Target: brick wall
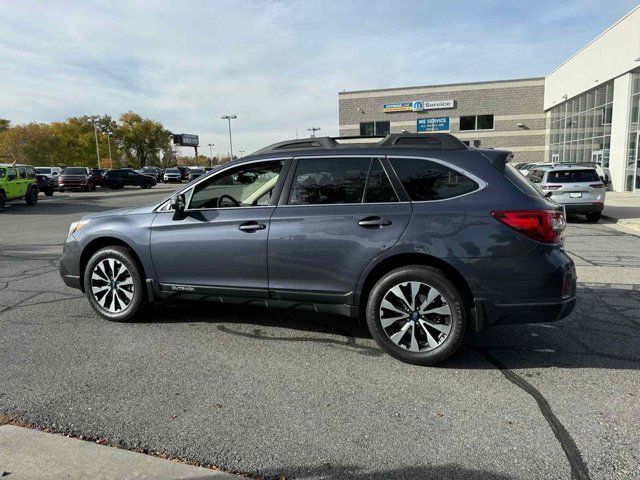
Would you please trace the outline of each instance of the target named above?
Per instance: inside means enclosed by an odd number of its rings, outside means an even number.
[[[482,147],[513,149],[516,162],[544,161],[547,132],[547,118],[543,109],[544,79],[530,79],[421,87],[366,91],[342,92],[338,95],[339,105],[339,118],[340,136],[360,135],[360,122],[389,121],[392,134],[406,130],[410,132],[417,132],[416,122],[418,118],[443,117],[450,117],[450,132],[462,140],[469,141],[479,140]],[[454,108],[411,112],[384,113],[382,106],[387,103],[410,102],[414,100],[426,100],[455,100]],[[494,114],[494,126],[493,130],[460,131],[460,116]]]

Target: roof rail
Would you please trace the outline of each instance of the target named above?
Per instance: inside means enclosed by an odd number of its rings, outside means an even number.
[[[354,136],[340,137],[315,137],[291,140],[276,143],[252,153],[255,155],[280,151],[311,150],[325,150],[363,146],[383,148],[418,148],[442,150],[465,150],[469,148],[454,136],[446,133],[407,134],[389,134],[385,136],[365,136],[358,137]],[[376,138],[380,140],[375,142]]]

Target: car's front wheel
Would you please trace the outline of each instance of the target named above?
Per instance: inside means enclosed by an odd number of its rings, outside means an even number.
[[[366,309],[366,319],[370,332],[379,345],[394,357],[404,362],[421,365],[431,365],[442,361],[456,352],[462,344],[466,327],[466,314],[462,296],[454,284],[438,269],[416,265],[396,269],[383,276],[374,286],[369,296]]]
[[[104,248],[96,252],[87,263],[84,273],[84,283],[85,293],[91,305],[97,313],[108,320],[123,322],[134,320],[136,316],[140,314],[146,305],[147,301],[143,287],[144,283],[140,270],[133,257],[131,249],[116,246]]]

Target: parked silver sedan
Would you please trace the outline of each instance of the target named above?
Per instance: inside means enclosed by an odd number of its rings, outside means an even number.
[[[527,177],[532,182],[545,191],[550,199],[565,206],[566,213],[585,214],[588,222],[597,222],[601,217],[601,213],[604,207],[606,189],[602,180],[594,168],[575,165],[556,165],[549,166],[538,166],[531,169]]]

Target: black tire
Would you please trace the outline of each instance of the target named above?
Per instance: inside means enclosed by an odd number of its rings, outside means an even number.
[[[366,320],[371,334],[378,344],[392,356],[404,362],[419,365],[431,365],[441,362],[458,351],[464,340],[468,315],[464,305],[463,297],[454,284],[439,269],[417,265],[411,265],[393,270],[382,277],[374,286],[370,293],[366,307]],[[390,290],[401,284],[403,289],[410,288],[409,281],[425,285],[420,287],[420,293],[415,296],[418,301],[426,302],[424,293],[433,289],[440,295],[429,302],[439,308],[448,306],[449,315],[430,314],[433,316],[421,316],[417,310],[411,314],[416,316],[397,321],[383,328],[381,321],[381,304],[385,297],[389,299]],[[411,351],[391,340],[389,330],[395,328],[399,329],[394,333],[400,333],[400,330],[405,329],[405,334],[401,334],[401,342],[410,343],[415,338],[418,351]],[[421,325],[426,319],[442,328],[450,327],[447,334]],[[431,340],[439,344],[432,348],[429,344]],[[430,340],[423,330],[429,330],[431,337]],[[413,326],[405,327],[412,322]],[[385,309],[385,313],[391,311]]]
[[[599,221],[601,217],[601,212],[593,212],[586,214],[586,220],[589,222],[594,223]]]
[[[52,188],[47,188],[44,192],[45,196],[53,196],[54,192],[54,189]]]
[[[118,246],[112,246],[98,250],[89,260],[85,268],[83,280],[85,293],[93,309],[102,317],[110,321],[123,322],[134,321],[144,310],[148,303],[144,287],[145,282],[140,269],[134,259],[133,253],[130,249]],[[123,301],[126,297],[118,295],[119,302],[112,300],[114,294],[109,291],[104,295],[108,297],[111,293],[111,298],[107,298],[103,307],[100,302],[105,298],[99,295],[94,294],[92,287],[100,288],[110,282],[92,281],[93,271],[103,260],[115,259],[116,265],[121,264],[127,269],[128,275],[119,277],[126,280],[131,279],[131,289],[132,297],[129,304],[120,311],[111,311],[108,307],[115,305],[124,305]],[[113,277],[113,272],[106,270],[107,275]]]
[[[35,188],[30,188],[27,193],[25,197],[26,204],[32,206],[37,204],[38,200],[38,190]]]
[[[90,187],[90,191],[95,191],[96,189],[96,184],[94,183],[92,183]]]
[[[6,198],[4,192],[0,192],[0,212],[2,212],[5,210],[6,204]]]
[[[65,189],[64,188],[60,188],[57,190],[61,193],[64,193],[65,191]]]

